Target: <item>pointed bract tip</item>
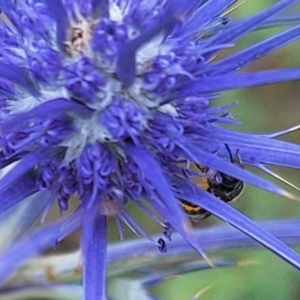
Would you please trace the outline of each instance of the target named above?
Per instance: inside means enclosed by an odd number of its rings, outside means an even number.
[[[195,294],[191,300],[197,300],[212,289],[215,285],[216,284],[212,284],[202,289]]]
[[[285,192],[281,193],[282,196],[288,199],[293,201],[300,202],[300,197],[297,196],[287,191],[283,191]]]
[[[205,260],[205,261],[210,267],[215,269],[216,267],[217,266],[213,263],[212,259],[211,261],[210,259],[205,253],[201,253],[202,258]]]

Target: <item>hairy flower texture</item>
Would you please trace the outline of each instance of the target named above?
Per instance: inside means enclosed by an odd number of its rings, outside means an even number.
[[[82,238],[84,299],[106,299],[105,287],[107,216],[114,215],[122,236],[122,223],[143,236],[148,235],[126,210],[127,202],[132,201],[164,226],[168,237],[172,228],[179,232],[200,254],[205,255],[190,230],[184,213],[177,199],[186,199],[231,224],[252,237],[296,267],[300,268],[300,258],[298,254],[237,211],[193,183],[194,176],[205,177],[210,173],[193,172],[188,168],[192,161],[212,170],[216,170],[253,185],[284,196],[292,196],[277,186],[230,162],[227,146],[233,154],[237,152],[243,163],[263,168],[265,164],[270,164],[300,168],[300,146],[274,140],[272,136],[258,136],[225,130],[218,124],[234,122],[228,113],[229,107],[211,108],[211,101],[219,97],[219,91],[300,79],[300,69],[277,70],[251,73],[237,72],[243,67],[300,37],[299,25],[221,60],[213,60],[220,50],[233,46],[236,40],[265,25],[281,12],[295,4],[298,0],[282,0],[256,15],[232,25],[225,13],[237,2],[233,0],[204,1],[194,0],[84,0],[0,0],[1,17],[0,24],[0,46],[1,148],[0,167],[10,171],[0,180],[0,213],[4,212],[20,202],[39,196],[47,202],[46,212],[56,200],[62,211],[68,210],[71,196],[79,199],[79,208],[67,218],[51,226],[20,252],[12,249],[14,260],[1,260],[0,280],[4,280],[15,265],[81,226],[83,231]],[[165,251],[164,239],[155,240],[147,237]],[[166,225],[157,219],[151,209],[155,210],[167,221]]]

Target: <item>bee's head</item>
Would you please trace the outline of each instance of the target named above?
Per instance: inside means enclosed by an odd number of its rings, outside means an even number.
[[[236,153],[234,157],[232,154],[232,152],[229,147],[228,144],[225,144],[225,146],[228,152],[229,156],[230,162],[239,166],[242,168],[243,168],[242,161],[241,162],[241,157],[239,155],[239,149],[236,150]]]
[[[216,185],[220,185],[220,184],[228,186],[234,185],[238,182],[240,181],[240,180],[233,177],[222,172],[216,172],[214,176],[214,184]],[[230,162],[242,168],[243,168],[241,161],[241,159],[239,156],[238,149],[235,156],[233,156],[231,151],[228,145],[226,143],[225,146],[229,154]]]

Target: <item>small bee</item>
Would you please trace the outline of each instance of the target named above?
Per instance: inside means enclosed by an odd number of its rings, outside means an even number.
[[[214,172],[214,179],[205,178],[201,178],[201,182],[198,186],[212,194],[216,197],[227,203],[231,202],[235,200],[242,194],[244,187],[244,182],[240,180],[221,172]],[[193,221],[197,222],[206,218],[210,216],[211,213],[197,205],[183,199],[180,199],[180,203],[185,212]],[[234,159],[228,146],[229,145],[225,145],[229,153],[230,159],[231,162],[238,165],[242,167],[240,160],[237,155],[235,159]],[[208,168],[195,164],[196,167],[202,172],[206,172]]]

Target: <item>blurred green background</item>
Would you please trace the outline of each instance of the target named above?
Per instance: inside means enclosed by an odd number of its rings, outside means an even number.
[[[265,250],[244,249],[246,250],[234,250],[210,253],[209,258],[231,258],[241,261],[247,261],[256,262],[244,266],[212,269],[194,273],[167,280],[157,286],[152,291],[163,300],[189,300],[200,290],[210,287],[200,298],[206,300],[226,300],[249,299],[262,300],[268,299],[289,300],[300,299],[300,272]],[[300,113],[299,104],[300,82],[290,82],[249,89],[227,92],[221,100],[215,103],[219,105],[238,101],[239,105],[232,110],[232,115],[238,120],[242,122],[241,126],[231,127],[235,130],[256,133],[270,133],[282,130],[300,124]],[[247,185],[245,192],[234,205],[238,209],[254,220],[261,220],[291,218],[298,218],[300,214],[300,204],[265,192]],[[264,58],[247,68],[248,71],[254,71],[299,66],[299,56],[300,42],[296,42]],[[231,14],[236,19],[244,18],[276,2],[269,0],[248,0]],[[277,32],[282,31],[285,27],[274,29],[266,29],[255,32],[238,42],[234,50],[241,49]],[[130,209],[136,220],[140,222],[149,233],[161,233],[161,229],[149,218],[132,206]],[[300,171],[282,168],[270,167],[274,171],[299,187]],[[78,233],[62,242],[60,249],[73,249],[79,245],[79,235]],[[300,143],[300,130],[279,138],[296,143]],[[118,237],[114,220],[111,218],[110,229],[110,241],[117,241]],[[205,227],[222,222],[212,217],[194,226],[206,228]],[[274,181],[300,196],[300,192],[293,190],[265,174],[261,173],[261,175]],[[125,238],[134,238],[133,234],[126,229]]]

